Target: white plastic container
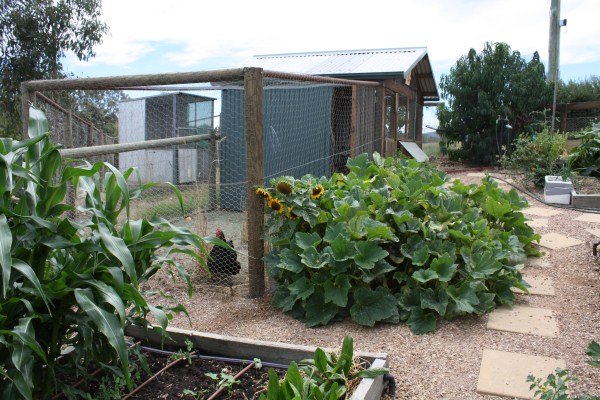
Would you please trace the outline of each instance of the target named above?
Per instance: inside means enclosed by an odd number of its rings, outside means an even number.
[[[571,192],[573,189],[573,183],[569,180],[563,180],[563,178],[559,176],[545,176],[544,196],[545,202],[555,204],[562,204],[569,205],[571,202]]]

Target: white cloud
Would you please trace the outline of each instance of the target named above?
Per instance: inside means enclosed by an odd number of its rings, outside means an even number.
[[[167,3],[156,0],[138,1],[104,0],[104,17],[112,33],[97,50],[97,57],[88,64],[115,66],[125,66],[148,55],[159,45],[173,45],[161,56],[180,67],[200,68],[206,60],[217,58],[228,60],[235,66],[254,54],[346,49],[427,46],[435,69],[447,68],[472,47],[480,51],[485,41],[503,41],[525,54],[538,50],[543,58],[547,58],[549,5],[549,0],[444,0],[432,1],[414,0],[392,1],[374,0],[322,1],[306,0],[302,2],[269,1],[206,1],[180,0]],[[597,15],[597,0],[572,0],[563,2],[562,18],[568,18],[568,27],[563,29],[561,62],[565,64],[600,61],[600,26],[595,19]]]

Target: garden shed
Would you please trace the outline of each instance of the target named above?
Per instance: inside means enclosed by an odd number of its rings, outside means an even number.
[[[247,64],[270,71],[356,80],[381,83],[379,87],[367,87],[353,91],[353,86],[305,82],[286,82],[283,74],[281,80],[271,79],[264,81],[264,165],[266,178],[284,175],[298,177],[309,173],[318,176],[327,176],[343,170],[348,157],[364,152],[380,151],[380,130],[385,129],[386,153],[395,153],[397,140],[403,139],[422,145],[422,122],[423,108],[428,102],[440,100],[426,47],[280,54],[254,56]],[[244,93],[241,87],[230,86],[222,91],[221,118],[221,133],[225,139],[220,145],[221,175],[221,208],[240,210],[245,209],[246,195],[244,186],[239,184],[246,181],[246,167],[244,125]],[[378,97],[383,93],[385,111],[378,110]],[[377,121],[382,114],[386,122]],[[356,131],[356,137],[351,137],[351,131]]]
[[[177,92],[127,100],[119,103],[119,143],[125,143],[209,133],[213,128],[214,98],[185,93]],[[205,142],[172,148],[141,150],[119,154],[119,164],[122,169],[138,166],[143,182],[171,182],[175,184],[208,180],[210,168],[208,149]]]

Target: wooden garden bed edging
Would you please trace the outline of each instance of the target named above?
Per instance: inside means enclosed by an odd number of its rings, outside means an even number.
[[[185,347],[186,339],[192,342],[195,349],[204,355],[208,355],[244,359],[258,358],[266,362],[288,364],[293,361],[297,362],[308,358],[312,358],[317,347],[256,340],[176,328],[166,328],[171,338],[170,340],[163,340],[161,335],[151,330],[135,326],[130,326],[125,329],[127,335],[160,348],[163,344],[167,346]],[[384,387],[383,376],[372,379],[363,379],[353,394],[350,400],[376,400],[380,399]],[[368,362],[375,367],[388,367],[387,353],[355,352],[355,355]]]

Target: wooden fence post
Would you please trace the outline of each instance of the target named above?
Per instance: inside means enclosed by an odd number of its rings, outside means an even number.
[[[26,82],[22,82],[20,86],[21,98],[21,117],[23,130],[22,135],[22,139],[25,140],[28,138],[28,124],[29,116],[30,94],[29,89]]]
[[[247,214],[249,287],[249,298],[261,297],[265,291],[265,280],[264,265],[262,259],[264,252],[263,230],[264,226],[264,201],[255,194],[255,187],[264,185],[263,149],[263,77],[261,68],[245,68],[244,72],[245,106],[244,104],[245,120],[246,155],[247,192]]]

